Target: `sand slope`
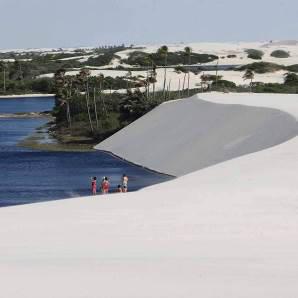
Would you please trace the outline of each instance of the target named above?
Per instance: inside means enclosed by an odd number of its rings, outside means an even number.
[[[199,99],[205,95],[198,95],[189,99],[179,100],[163,104],[97,146],[96,149],[109,151],[125,159],[163,173],[179,176],[239,156],[264,149],[284,142],[297,135],[297,123],[294,117],[279,110],[269,109],[258,107],[246,107],[242,105],[229,105],[212,103]]]

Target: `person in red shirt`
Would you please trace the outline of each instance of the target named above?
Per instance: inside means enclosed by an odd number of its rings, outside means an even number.
[[[101,189],[103,194],[107,194],[109,192],[110,184],[108,178],[109,177],[104,177],[101,184]]]

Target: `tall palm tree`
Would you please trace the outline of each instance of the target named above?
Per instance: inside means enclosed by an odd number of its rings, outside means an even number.
[[[153,95],[153,100],[155,100],[155,89],[157,80],[157,76],[156,65],[153,60],[151,60],[152,62],[152,68],[150,76],[150,79],[153,86],[153,91],[152,89]]]
[[[96,121],[96,126],[98,130],[99,127],[98,115],[97,110],[96,95],[96,84],[93,89],[93,98],[94,110]]]
[[[6,91],[6,66],[4,63],[3,72],[3,89],[5,93]]]
[[[146,95],[146,99],[149,100],[150,86],[150,70],[151,60],[149,56],[149,54],[146,58],[145,56],[145,62],[147,65],[146,78],[145,85]]]
[[[1,62],[1,66],[3,73],[3,91],[5,94],[6,90],[6,77],[7,69],[7,65],[4,61],[2,64]]]
[[[130,89],[130,84],[129,84],[131,79],[132,73],[130,70],[126,73],[125,78],[126,76],[127,86],[127,90]]]
[[[163,94],[165,100],[166,94],[166,88],[167,72],[167,65],[168,51],[168,47],[165,45],[164,45],[158,49],[158,53],[162,56],[164,57],[164,77],[163,90]]]
[[[216,65],[216,83],[215,87],[216,85],[216,89],[217,91],[218,83],[218,69],[219,61],[219,57],[218,57]]]
[[[104,98],[102,95],[103,88],[104,84],[104,76],[101,72],[98,77],[100,89],[100,102],[102,102],[102,109],[106,116],[107,116],[107,111]]]
[[[185,85],[187,72],[188,72],[184,67],[182,71],[184,74],[183,80],[182,91],[182,95],[184,95]]]
[[[167,88],[167,92],[168,100],[170,98],[171,86],[171,80],[170,78],[169,83]]]
[[[209,77],[210,76],[206,75],[203,73],[200,78],[201,80],[201,91],[203,94],[204,90],[204,86],[208,85]]]
[[[190,67],[191,63],[191,55],[192,51],[191,47],[188,46],[184,48],[185,55],[188,57],[188,64]],[[187,93],[189,97],[190,90],[189,88],[190,82],[190,71],[188,67],[188,84],[187,82],[188,88],[187,86],[188,93]]]
[[[71,119],[69,101],[71,96],[70,92],[71,86],[69,77],[65,75],[65,70],[63,69],[58,69],[54,75],[54,82],[56,99],[60,104],[60,106],[66,105],[66,117],[68,124],[68,125],[71,129]]]
[[[252,92],[252,84],[254,77],[254,73],[251,69],[247,69],[243,76],[243,79],[246,80],[250,80],[250,92]]]
[[[75,78],[72,76],[65,76],[64,79],[64,86],[62,87],[66,88],[66,109],[67,119],[70,129],[72,128],[72,123],[70,107],[70,103],[72,96],[73,85]]]
[[[178,86],[178,98],[181,98],[181,83],[180,74],[184,72],[184,67],[180,66],[176,66],[174,71],[179,75]]]
[[[90,110],[89,101],[89,83],[90,71],[91,70],[84,68],[80,70],[79,76],[80,80],[83,86],[85,93],[86,104],[89,121],[91,132],[94,132]]]
[[[289,72],[284,75],[284,84],[292,86],[294,86],[298,84],[298,75],[295,73],[294,73]]]

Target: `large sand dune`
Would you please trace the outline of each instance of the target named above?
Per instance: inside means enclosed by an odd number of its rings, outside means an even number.
[[[150,187],[134,193],[92,197],[4,208],[0,208],[0,258],[1,298],[96,298],[100,297],[125,298],[155,297],[160,298],[198,298],[240,298],[292,298],[298,296],[297,278],[298,274],[298,190],[297,183],[298,161],[298,137],[277,146],[230,160],[192,173],[163,184]],[[229,105],[224,107],[195,99],[179,102],[193,107],[197,105],[206,110],[213,108],[220,119],[221,111],[232,118],[226,118],[226,122],[231,122],[230,131],[242,132],[244,128],[238,129],[253,114],[259,115],[256,119],[258,126],[249,124],[249,131],[259,133],[257,127],[264,124],[262,136],[271,142],[273,138],[265,135],[289,136],[294,132],[293,120],[298,118],[298,105],[297,96],[285,96],[226,95],[215,94],[207,96],[209,101],[221,103],[266,106],[268,110]],[[276,125],[269,131],[265,119],[271,124],[276,121],[287,128],[280,130]],[[227,123],[213,119],[219,130],[227,130]],[[176,143],[171,149],[173,153],[181,151]],[[234,107],[242,116],[235,121]],[[169,126],[158,127],[159,122],[152,122],[161,131]],[[153,152],[155,146],[153,137],[150,147]],[[168,111],[162,118],[171,118]],[[135,138],[135,146],[141,140]]]
[[[146,115],[98,145],[95,149],[109,151],[125,159],[157,171],[173,175],[180,176],[229,159],[260,150],[279,144],[297,135],[297,123],[295,118],[287,113],[272,109],[259,107],[249,107],[241,105],[228,105],[208,102],[200,99],[205,95],[198,95],[191,98],[166,103],[161,105]]]

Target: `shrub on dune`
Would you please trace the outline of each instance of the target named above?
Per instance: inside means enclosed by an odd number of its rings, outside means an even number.
[[[272,52],[271,55],[272,57],[279,58],[286,58],[290,57],[290,53],[283,50],[276,50]]]
[[[254,49],[247,49],[244,51],[248,54],[248,58],[256,60],[261,60],[264,54],[262,51]]]

